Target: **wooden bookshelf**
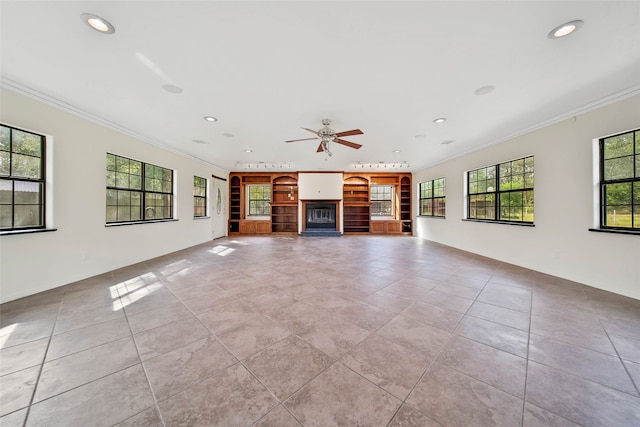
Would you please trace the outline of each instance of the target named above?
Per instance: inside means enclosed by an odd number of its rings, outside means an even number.
[[[408,176],[402,176],[400,182],[400,209],[401,231],[404,233],[412,233],[411,206],[411,178]]]
[[[275,173],[253,172],[231,172],[229,179],[229,234],[267,234],[271,233],[296,234],[300,232],[299,217],[299,203],[305,203],[299,200],[298,172]],[[345,172],[343,176],[342,189],[342,206],[341,215],[335,219],[342,222],[342,229],[345,234],[389,234],[412,234],[412,199],[411,173],[365,173]],[[247,216],[247,196],[248,186],[254,184],[271,184],[270,216],[257,218]],[[370,185],[391,185],[394,189],[394,209],[391,216],[371,219]]]
[[[343,233],[368,233],[370,230],[370,211],[369,188],[369,179],[359,176],[346,176],[343,181]]]
[[[290,176],[280,176],[274,178],[272,184],[272,205],[287,204],[298,204],[298,182],[296,177]]]
[[[240,229],[239,225],[241,217],[241,180],[239,176],[232,176],[230,179],[230,204],[229,229],[229,233],[239,233]]]
[[[231,172],[230,177],[230,199],[229,234],[262,234],[277,233],[298,234],[298,182],[297,173],[293,172],[285,173],[241,172]],[[248,186],[254,184],[271,184],[270,217],[255,219],[247,216],[248,207],[246,207]]]
[[[271,222],[272,232],[277,233],[298,233],[298,209],[297,205],[272,205]]]

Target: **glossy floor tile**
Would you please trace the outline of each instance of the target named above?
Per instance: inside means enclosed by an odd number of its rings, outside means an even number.
[[[345,236],[337,238],[237,237],[220,239],[93,277],[0,306],[0,426],[7,426],[294,426],[494,426],[503,427],[586,426],[640,426],[640,302],[576,283],[410,237]]]

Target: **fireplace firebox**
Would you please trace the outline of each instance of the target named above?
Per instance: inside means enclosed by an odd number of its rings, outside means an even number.
[[[339,201],[331,200],[307,200],[302,202],[304,215],[303,219],[304,225],[301,235],[306,236],[340,236],[339,227],[339,212],[338,205]]]
[[[336,207],[335,203],[331,204],[327,203],[308,203],[306,206],[306,213],[305,217],[306,225],[306,229],[329,229],[336,230]]]

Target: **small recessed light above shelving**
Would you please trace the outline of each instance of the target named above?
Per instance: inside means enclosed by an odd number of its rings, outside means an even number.
[[[244,149],[244,152],[247,153],[251,153],[254,151],[250,149]]]
[[[402,151],[398,149],[397,149],[392,151],[395,153],[399,153]]]
[[[218,119],[212,116],[205,116],[204,119],[205,120],[209,122],[217,122],[218,120]]]
[[[454,142],[453,140],[446,140],[440,143],[443,145],[448,145]]]
[[[441,118],[437,118],[433,120],[433,123],[438,124],[444,123],[447,119],[443,117],[439,117]]]

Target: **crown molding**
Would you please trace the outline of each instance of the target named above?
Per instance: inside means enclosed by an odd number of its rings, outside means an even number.
[[[563,121],[589,112],[605,106],[640,94],[640,84],[614,93],[589,102],[577,108],[567,112],[508,135],[489,142],[481,146],[455,155],[444,160],[433,163],[429,163],[412,169],[414,171],[418,171],[444,163],[449,161],[484,149],[488,147],[502,143],[558,123]]]
[[[59,99],[43,93],[37,90],[23,85],[5,77],[0,77],[0,87],[25,96],[56,108],[63,111],[116,131],[167,151],[194,160],[205,163],[229,173],[226,169],[212,163],[179,150],[155,140],[112,122],[104,119]]]

